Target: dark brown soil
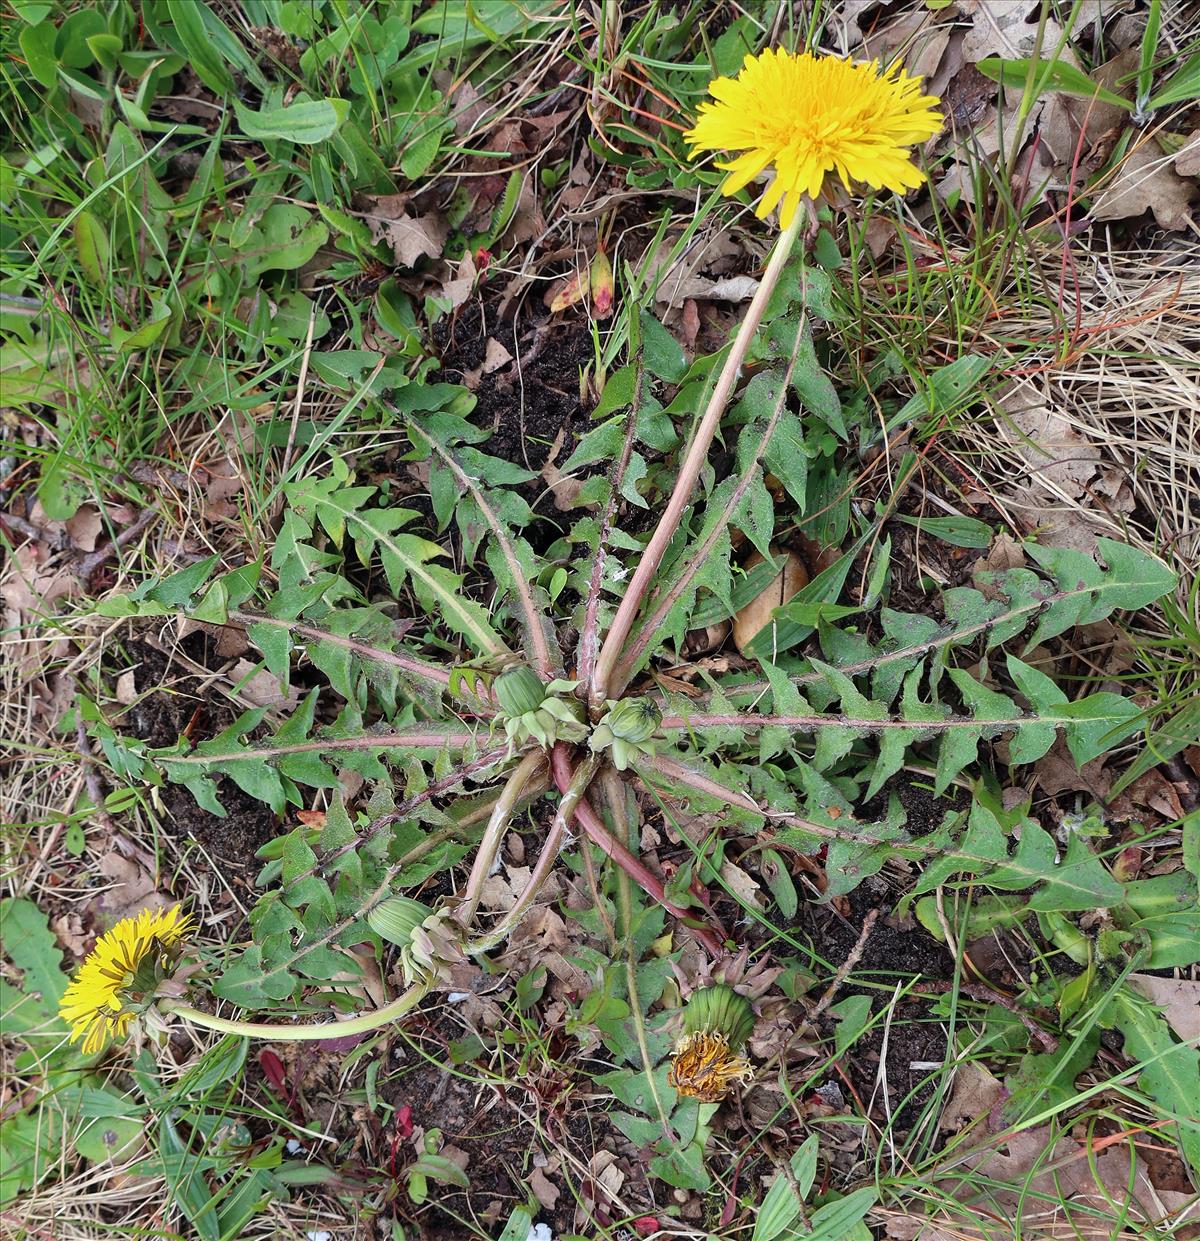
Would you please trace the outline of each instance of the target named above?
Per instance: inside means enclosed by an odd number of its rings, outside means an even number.
[[[426,1241],[458,1241],[469,1234],[468,1223],[484,1235],[497,1235],[515,1206],[531,1204],[530,1179],[538,1168],[558,1194],[551,1209],[542,1204],[534,1219],[549,1226],[555,1237],[576,1233],[575,1218],[579,1201],[598,1209],[599,1222],[608,1223],[602,1204],[592,1202],[592,1188],[578,1170],[588,1167],[596,1151],[619,1150],[627,1144],[604,1113],[575,1091],[567,1074],[533,1056],[530,1075],[513,1084],[490,1085],[479,1065],[451,1066],[447,1043],[452,1023],[435,1019],[411,1044],[402,1038],[393,1042],[387,1063],[397,1069],[386,1081],[380,1074],[379,1094],[400,1112],[405,1108],[415,1129],[440,1129],[442,1144],[466,1153],[469,1190],[430,1182],[429,1200],[417,1207],[407,1195],[407,1169],[416,1158],[411,1141],[399,1142],[395,1173],[399,1188],[394,1208],[409,1232]],[[623,1163],[627,1176],[621,1196],[639,1207],[650,1208],[652,1197],[642,1169]],[[546,1162],[557,1153],[566,1153],[561,1166],[550,1172]]]
[[[888,915],[897,895],[886,876],[871,877],[837,905],[802,904],[799,919],[815,951],[834,968],[843,964],[858,940],[868,911],[878,908],[881,912],[849,979],[840,990],[838,999],[857,994],[870,995],[876,1016],[887,1008],[898,980],[943,981],[953,977],[954,963],[947,948],[912,920],[895,921]],[[915,997],[897,1004],[889,1021],[880,1022],[850,1049],[842,1064],[864,1106],[874,1098],[871,1113],[880,1124],[891,1122],[900,1136],[915,1124],[933,1086],[921,1087],[935,1076],[932,1069],[913,1066],[942,1063],[947,1048],[943,1024],[930,1017],[928,1007],[935,997]],[[957,789],[952,796],[936,797],[919,779],[898,775],[871,805],[862,808],[865,819],[884,811],[888,794],[896,794],[908,814],[908,830],[918,837],[938,828],[947,810],[961,809],[965,796]],[[885,1057],[887,1100],[883,1099],[879,1060]],[[864,987],[854,980],[879,984]]]
[[[859,1097],[879,1124],[887,1124],[890,1116],[897,1137],[913,1127],[932,1090],[933,1070],[919,1065],[939,1065],[944,1059],[947,1041],[942,1023],[930,1017],[928,1007],[934,998],[919,997],[898,1003],[889,1020],[878,1022],[846,1054],[842,1063]],[[880,985],[863,987],[847,981],[837,998],[858,994],[870,995],[875,1016],[888,1008],[898,980],[943,981],[953,977],[953,962],[947,949],[919,926],[894,925],[885,913],[878,918],[851,977]],[[858,938],[867,912],[891,899],[885,885],[877,879],[869,880],[849,896],[849,916],[841,917],[830,906],[805,906],[800,917],[809,930],[815,950],[833,965],[842,965]],[[880,1079],[880,1059],[885,1059],[887,1100]],[[828,1032],[831,1036],[835,1025],[830,1021]]]
[[[468,305],[455,318],[438,323],[433,334],[441,355],[443,380],[457,384],[483,363],[489,338],[497,340],[512,356],[512,360],[478,382],[472,421],[492,435],[482,447],[488,453],[538,472],[543,468],[560,436],[556,462],[565,462],[581,434],[590,428],[589,413],[580,400],[580,370],[593,359],[592,343],[586,320],[579,315],[554,323],[541,308],[519,307],[512,318],[501,319],[498,314],[500,290]],[[528,485],[537,496],[546,489],[540,479]]]
[[[155,747],[173,746],[185,733],[194,743],[215,735],[235,719],[234,709],[220,696],[201,688],[201,682],[163,652],[145,641],[134,640],[125,645],[128,661],[117,673],[131,667],[139,698],[126,717],[126,727],[133,735]],[[188,790],[177,785],[165,784],[159,793],[164,807],[163,827],[181,847],[194,840],[216,861],[247,879],[259,867],[254,852],[278,833],[278,822],[272,811],[224,778],[219,778],[217,796],[228,817],[220,818],[199,807]],[[206,667],[218,667],[222,662],[205,633],[196,632],[185,637],[180,646],[189,658]]]

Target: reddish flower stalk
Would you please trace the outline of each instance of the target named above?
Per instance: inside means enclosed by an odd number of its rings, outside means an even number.
[[[712,929],[703,925],[697,925],[693,914],[669,900],[660,880],[628,849],[608,831],[599,815],[584,797],[575,809],[575,821],[591,841],[597,845],[653,898],[675,917],[686,920],[696,936],[714,957],[724,956],[725,950],[722,941]],[[570,788],[574,772],[569,749],[560,742],[551,752],[551,769],[555,782],[562,793]]]

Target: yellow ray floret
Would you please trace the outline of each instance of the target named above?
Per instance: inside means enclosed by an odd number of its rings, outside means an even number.
[[[684,1035],[674,1049],[668,1081],[682,1096],[695,1098],[703,1102],[718,1102],[724,1099],[733,1081],[744,1081],[753,1074],[750,1062],[732,1052],[727,1037],[721,1032],[703,1031]]]
[[[89,1054],[100,1051],[111,1035],[124,1036],[134,1013],[125,1007],[132,986],[142,981],[138,971],[146,964],[158,965],[194,926],[192,918],[183,914],[180,905],[168,910],[146,910],[136,916],[123,919],[99,939],[68,986],[60,1002],[60,1014],[71,1027],[71,1042],[84,1038],[83,1050]]]
[[[684,137],[695,150],[742,151],[741,156],[717,165],[729,173],[721,191],[733,195],[769,168],[774,174],[755,211],[761,219],[782,202],[781,226],[788,227],[804,195],[817,198],[832,171],[849,191],[853,182],[898,192],[920,185],[924,175],[912,164],[910,147],[935,135],[943,127],[936,97],[921,94],[921,79],[906,74],[898,65],[881,73],[877,62],[856,63],[835,58],[768,48],[758,55],[747,55],[741,70],[735,78],[719,77],[708,88],[716,102],[701,103],[696,124]]]

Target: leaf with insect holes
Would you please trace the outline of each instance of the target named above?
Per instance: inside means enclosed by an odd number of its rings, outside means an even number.
[[[1079,911],[1110,907],[1121,902],[1125,891],[1100,862],[1083,839],[1072,834],[1062,856],[1050,835],[1030,818],[1019,823],[1020,837],[1010,854],[1008,842],[993,812],[977,802],[972,808],[964,838],[926,866],[909,897],[932,891],[960,874],[976,877],[988,886],[1003,891],[1018,891],[1037,886],[1028,906],[1032,911]]]

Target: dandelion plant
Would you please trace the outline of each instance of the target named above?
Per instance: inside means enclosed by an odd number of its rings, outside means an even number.
[[[772,49],[747,59],[738,77],[717,79],[688,140],[696,150],[733,150],[722,190],[738,195],[761,173],[770,178],[755,210],[764,217],[779,208],[781,230],[732,343],[713,358],[667,365],[663,374],[700,410],[684,442],[650,391],[654,361],[638,344],[643,325],[661,355],[675,347],[659,326],[630,312],[631,360],[608,380],[594,428],[567,466],[603,463],[605,473],[587,483],[595,511],[547,558],[521,535],[532,514],[512,486],[530,475],[486,455],[457,388],[406,381],[380,403],[415,459],[427,464],[435,520],[457,523],[465,560],[495,584],[490,606],[416,529],[419,517],[333,459],[326,474],[285,484],[283,515],[269,564],[249,563],[213,579],[215,557],[103,604],[106,616],[172,616],[241,627],[285,688],[298,652],[322,673],[337,701],[313,689],[270,736],[260,707],[211,739],[152,750],[96,725],[110,765],[131,780],[181,783],[212,813],[222,813],[216,780],[222,776],[282,814],[321,789],[331,794],[323,828],[296,828],[268,849],[248,944],[203,958],[210,986],[150,986],[139,963],[175,957],[187,919],[139,932],[138,950],[116,957],[102,941],[72,989],[70,1018],[94,1045],[107,1033],[121,1034],[149,1000],[201,1026],[263,1038],[319,1038],[368,1031],[396,1018],[445,981],[457,962],[492,951],[520,921],[575,836],[603,852],[717,962],[737,945],[703,886],[704,861],[668,886],[635,851],[639,825],[627,811],[718,809],[725,831],[828,854],[829,896],[844,892],[895,856],[931,860],[939,876],[994,873],[1044,891],[1047,910],[1101,901],[1113,881],[1083,840],[1073,839],[1059,865],[1045,864],[1041,829],[1027,821],[1017,851],[985,806],[916,838],[895,801],[874,817],[861,810],[906,763],[919,762],[941,791],[975,761],[980,743],[1004,736],[1013,763],[1034,762],[1061,734],[1082,764],[1138,729],[1140,708],[1111,691],[1072,699],[1011,647],[1033,648],[1072,628],[1149,602],[1171,589],[1174,576],[1154,557],[1102,539],[1099,557],[1028,545],[1034,565],[982,574],[974,585],[949,588],[917,614],[882,607],[888,564],[878,535],[886,514],[860,514],[858,538],[749,644],[752,665],[709,670],[698,688],[658,675],[677,658],[687,632],[735,614],[753,573],[734,569],[732,531],[759,551],[766,575],[779,569],[772,539],[778,495],[801,517],[821,508],[805,491],[809,463],[832,460],[848,434],[812,346],[823,278],[796,243],[829,179],[902,192],[921,180],[909,148],[938,131],[937,102],[904,72]],[[745,999],[729,988],[697,1000],[675,1073],[702,1098],[716,1098],[749,1070],[739,1053],[752,1017]],[[407,989],[389,1005],[334,1022],[308,1020],[300,1002],[346,970],[344,948],[372,938],[399,946]],[[509,911],[480,926],[481,890],[517,813],[548,803],[541,847]],[[660,513],[645,536],[624,527],[652,462],[674,472]],[[434,909],[411,903],[400,888],[462,862],[467,879]],[[361,582],[361,566],[379,570],[390,594],[414,599],[422,618],[401,627]],[[339,793],[345,771],[363,778],[370,799],[359,823]],[[289,1019],[257,1022],[211,1012],[212,999]],[[723,426],[734,465],[718,478],[709,451]],[[837,603],[853,564],[865,566],[856,602]]]

